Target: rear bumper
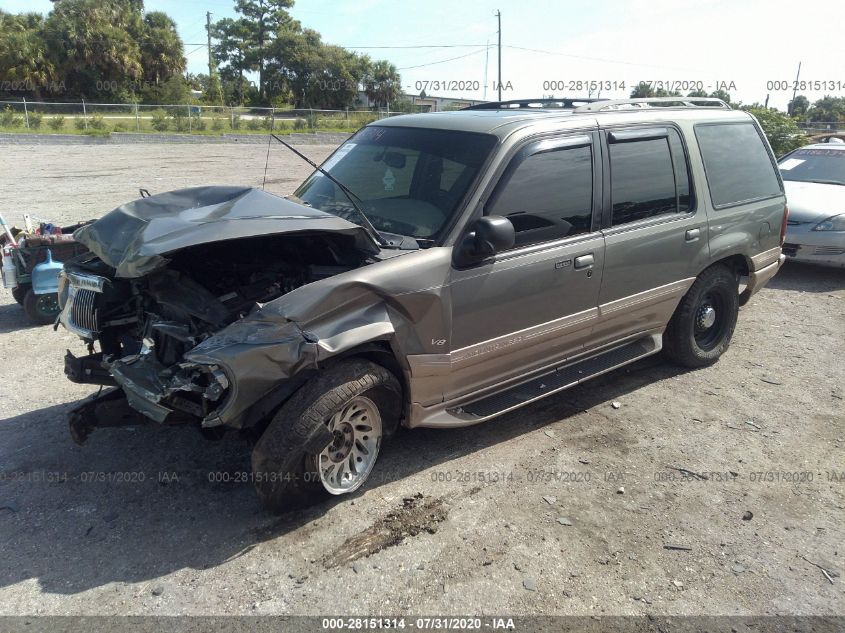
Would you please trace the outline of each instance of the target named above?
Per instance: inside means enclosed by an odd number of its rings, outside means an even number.
[[[780,252],[775,261],[756,270],[749,272],[748,281],[746,288],[740,296],[740,302],[743,305],[771,279],[779,270],[787,258],[784,254]]]

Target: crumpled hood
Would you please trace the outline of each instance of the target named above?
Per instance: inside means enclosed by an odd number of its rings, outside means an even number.
[[[378,246],[363,228],[334,215],[305,206],[255,188],[231,186],[208,186],[177,190],[139,199],[116,208],[95,222],[78,229],[74,234],[75,239],[83,244],[110,266],[116,269],[116,276],[126,278],[140,277],[164,266],[168,260],[164,256],[184,248],[201,244],[234,239],[285,233],[327,231],[353,236],[357,248],[375,254],[379,252]]]
[[[845,213],[845,186],[829,184],[786,180],[784,182],[790,220],[801,222],[820,222],[825,219],[841,213]]]

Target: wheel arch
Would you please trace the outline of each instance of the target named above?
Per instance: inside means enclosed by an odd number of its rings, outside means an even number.
[[[409,387],[406,373],[402,368],[395,351],[388,340],[382,339],[359,344],[322,360],[317,368],[309,368],[279,382],[275,388],[250,408],[243,421],[242,428],[257,437],[261,434],[277,411],[298,391],[321,371],[342,361],[356,358],[366,360],[384,368],[396,378],[402,390],[402,416],[407,416]]]
[[[726,255],[718,259],[711,262],[699,271],[698,276],[706,270],[715,266],[720,265],[727,266],[739,276],[747,276],[753,268],[753,263],[749,257],[741,253],[735,253],[730,255]]]
[[[720,265],[725,266],[735,273],[738,282],[743,277],[748,277],[750,272],[754,270],[754,265],[751,259],[747,255],[740,253],[733,254],[724,256],[717,260],[710,263],[709,265],[699,272],[699,275],[712,267]],[[741,307],[746,304],[749,297],[746,293],[739,293],[739,303]]]
[[[408,397],[409,393],[408,374],[403,368],[396,351],[391,345],[389,340],[382,339],[372,341],[355,346],[330,358],[328,362],[337,362],[348,359],[357,358],[369,361],[386,369],[396,378],[402,390],[402,405],[403,417],[408,416]]]

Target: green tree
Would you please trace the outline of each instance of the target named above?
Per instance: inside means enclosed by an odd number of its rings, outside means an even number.
[[[840,97],[826,96],[814,102],[808,113],[809,120],[815,122],[840,122],[845,121],[845,97]]]
[[[310,29],[286,29],[278,33],[271,46],[266,69],[268,96],[272,98],[280,94],[289,95],[296,107],[340,109],[352,103],[357,95],[359,85],[363,81],[368,59],[343,48],[324,44],[319,33]]]
[[[130,0],[56,0],[53,9],[46,20],[45,33],[52,58],[56,61],[57,74],[66,82],[67,93],[71,96],[88,97],[105,94],[118,98],[127,96],[127,84],[141,79],[143,75],[139,42],[143,29],[143,20],[141,16],[141,3]]]
[[[395,66],[384,60],[373,63],[367,70],[364,82],[364,90],[368,98],[378,106],[386,106],[391,102],[396,101],[402,93],[401,78]]]
[[[156,86],[185,71],[186,63],[183,44],[178,34],[175,22],[166,14],[162,12],[149,12],[144,17],[143,35],[140,47],[141,63],[144,81]]]
[[[630,94],[630,98],[650,98],[658,96],[656,91],[649,83],[645,82],[640,82],[635,86]]]
[[[212,33],[218,43],[213,48],[214,57],[222,66],[220,73],[227,102],[237,105],[243,105],[248,84],[243,75],[250,70],[250,39],[251,29],[247,19],[239,19],[225,18],[213,24]]]
[[[0,11],[0,78],[8,84],[20,83],[27,87],[26,94],[41,97],[45,85],[52,96],[83,97],[114,101],[134,100],[138,85],[158,87],[183,72],[185,67],[184,49],[174,23],[165,13],[157,12],[143,13],[143,0],[53,0],[53,8],[45,18],[35,13],[13,15]]]
[[[680,92],[676,91],[669,92],[662,88],[656,88],[651,84],[647,82],[641,82],[635,86],[630,95],[631,98],[654,98],[676,96],[682,96]]]
[[[258,71],[259,83],[258,87],[260,100],[264,103],[267,95],[265,87],[265,68],[268,55],[268,47],[274,35],[281,29],[287,29],[299,25],[287,12],[294,4],[294,0],[236,0],[236,10],[243,15],[248,26],[250,47],[247,57],[251,69]]]
[[[28,96],[39,99],[55,77],[55,66],[51,58],[43,35],[44,23],[42,16],[36,13],[13,15],[0,11],[0,82],[16,89],[17,96]]]
[[[755,116],[759,122],[776,156],[781,156],[794,149],[807,143],[806,136],[802,133],[794,120],[787,115],[773,108],[755,107],[742,108]]]
[[[711,93],[709,96],[713,98],[721,99],[723,101],[727,104],[731,105],[731,95],[724,90],[720,89]]]
[[[219,43],[214,47],[215,58],[227,68],[226,72],[221,72],[224,84],[228,82],[230,91],[236,101],[242,104],[246,97],[244,72],[258,71],[258,87],[256,97],[261,105],[266,105],[272,92],[267,85],[268,78],[266,70],[274,48],[274,42],[279,32],[300,30],[300,24],[290,16],[287,10],[293,6],[294,0],[235,0],[235,9],[242,17],[236,19],[226,18],[217,22],[213,28],[213,34]]]
[[[802,95],[798,95],[788,103],[788,112],[791,116],[801,118],[806,116],[810,107],[810,103],[806,96]]]

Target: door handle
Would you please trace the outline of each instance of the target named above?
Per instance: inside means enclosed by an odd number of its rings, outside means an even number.
[[[583,269],[592,267],[594,263],[594,257],[592,253],[584,255],[574,258],[574,269]]]
[[[685,234],[685,240],[688,242],[693,242],[698,240],[700,236],[700,229],[697,227],[692,229],[687,230]]]

